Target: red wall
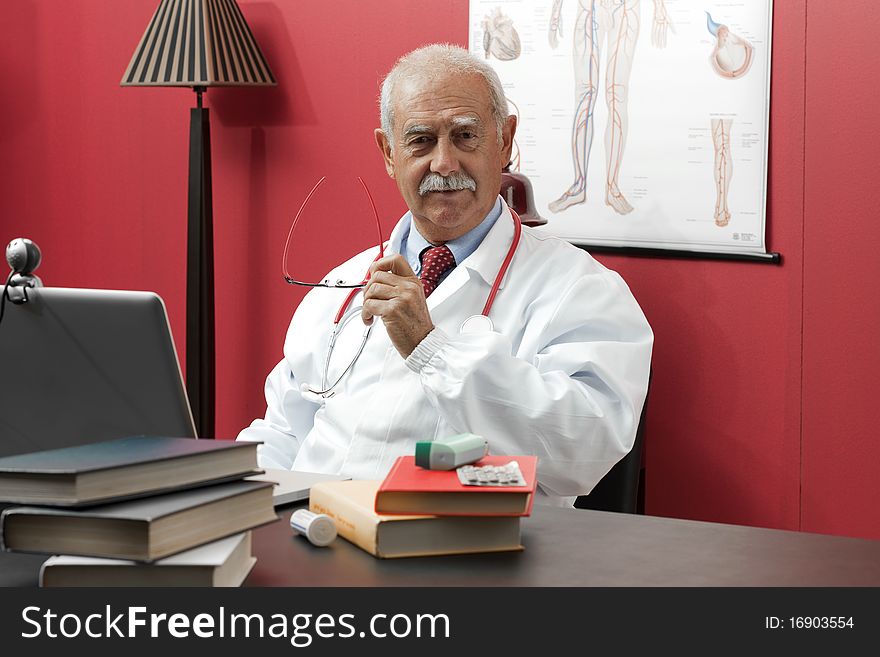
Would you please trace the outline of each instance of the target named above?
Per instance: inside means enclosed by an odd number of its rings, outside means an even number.
[[[880,67],[876,38],[880,9],[874,1],[860,0],[840,3],[810,2],[808,11],[807,90],[803,257],[808,266],[804,267],[802,496],[800,525],[804,530],[878,537],[880,533],[880,494],[877,395],[880,354],[877,335],[880,324],[880,299],[877,282],[880,277],[880,167],[876,166],[880,147],[880,92],[873,73]]]
[[[876,85],[869,83],[878,58],[870,28],[880,19],[880,9],[872,2],[829,3],[789,0],[775,3],[769,190],[769,246],[784,255],[783,265],[600,256],[627,279],[655,329],[657,339],[648,432],[647,511],[652,514],[880,538],[876,465],[880,456],[871,404],[879,353],[872,343],[880,313],[872,282],[877,279],[877,186],[871,178],[878,146]],[[7,4],[0,42],[0,159],[0,243],[19,235],[34,238],[44,251],[43,278],[49,285],[151,289],[164,297],[183,359],[187,129],[193,93],[185,89],[119,88],[119,80],[159,0],[22,0]],[[279,81],[278,88],[210,90],[205,103],[211,108],[217,275],[218,437],[230,437],[264,409],[262,379],[279,358],[289,316],[302,295],[280,280],[281,255],[290,217],[319,175],[363,176],[372,190],[387,230],[404,208],[372,142],[378,79],[401,53],[429,41],[467,42],[467,0],[300,1],[238,1]],[[360,211],[364,203],[354,190],[336,199]],[[339,258],[353,248],[341,230],[335,237]]]

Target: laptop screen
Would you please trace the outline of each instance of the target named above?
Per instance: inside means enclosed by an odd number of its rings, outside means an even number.
[[[29,302],[19,305],[7,302],[0,330],[0,456],[75,445],[138,434],[195,437],[195,430],[163,301],[152,292],[55,288],[28,289]]]

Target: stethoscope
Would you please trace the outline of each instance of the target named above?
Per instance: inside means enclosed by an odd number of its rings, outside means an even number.
[[[373,324],[365,326],[360,344],[353,359],[331,385],[328,379],[329,366],[338,335],[353,318],[360,315],[360,309],[356,308],[349,311],[349,306],[361,288],[354,288],[349,291],[335,316],[322,371],[321,390],[304,383],[301,387],[302,393],[310,393],[326,399],[334,395],[336,387],[353,367],[363,351],[372,329]],[[494,330],[494,324],[489,316],[498,290],[518,247],[522,231],[521,222],[517,213],[511,207],[510,212],[514,227],[514,235],[506,256],[500,267],[481,313],[467,317],[460,325],[459,332],[463,334],[468,333],[490,332]],[[369,269],[365,275],[365,281],[369,276]],[[373,262],[382,257],[381,252]]]

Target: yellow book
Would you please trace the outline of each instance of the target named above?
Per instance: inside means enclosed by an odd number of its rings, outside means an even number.
[[[315,483],[310,492],[310,511],[327,514],[335,520],[338,534],[374,556],[384,558],[490,552],[521,550],[520,533],[520,518],[516,516],[474,516],[380,515],[374,512],[376,493],[382,481],[356,480]]]

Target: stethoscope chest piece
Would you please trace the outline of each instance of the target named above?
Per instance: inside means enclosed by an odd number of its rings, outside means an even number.
[[[460,326],[460,334],[475,333],[484,333],[491,332],[495,329],[492,321],[488,316],[481,314],[473,315],[465,319]]]

